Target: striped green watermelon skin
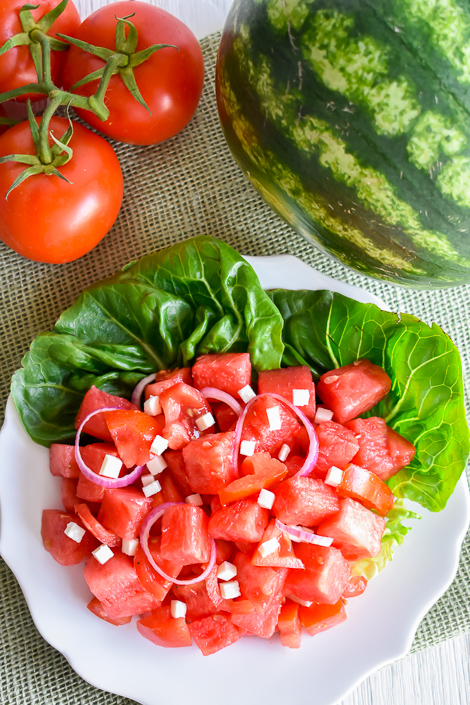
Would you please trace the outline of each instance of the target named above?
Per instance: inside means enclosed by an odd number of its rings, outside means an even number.
[[[216,83],[220,118],[227,142],[242,169],[271,206],[302,235],[347,265],[369,275],[404,285],[426,288],[453,286],[470,281],[470,10],[463,0],[252,0],[235,0],[224,28],[218,57]]]

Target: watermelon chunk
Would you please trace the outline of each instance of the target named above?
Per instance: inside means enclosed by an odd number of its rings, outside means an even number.
[[[337,495],[334,489],[326,485],[322,480],[308,477],[292,477],[278,484],[273,491],[276,496],[271,512],[282,522],[288,524],[300,524],[304,526],[314,526],[327,517],[339,511],[339,503]]]
[[[302,560],[306,570],[289,571],[285,586],[285,594],[292,594],[303,600],[321,603],[334,604],[339,600],[347,585],[350,577],[350,565],[339,549],[332,547],[324,547],[300,542],[295,548],[295,555]]]
[[[171,616],[169,604],[158,607],[150,614],[137,621],[136,625],[140,634],[155,644],[159,646],[174,648],[184,647],[192,645],[192,640],[187,623],[183,617],[175,618]]]
[[[202,508],[188,504],[171,506],[166,509],[162,519],[162,529],[161,554],[162,558],[184,565],[208,562],[211,552],[211,545],[208,532],[208,519]]]
[[[385,529],[385,519],[371,511],[355,500],[348,498],[340,501],[340,509],[337,514],[324,520],[318,527],[317,534],[334,538],[334,545],[338,547],[346,558],[353,560],[364,558],[369,558],[377,556],[381,548],[381,539]]]
[[[193,492],[200,493],[215,494],[235,479],[236,473],[233,461],[233,450],[235,435],[233,431],[223,433],[209,434],[190,441],[183,449],[183,459],[186,470],[188,482]]]
[[[216,353],[214,354],[206,354],[198,357],[192,368],[192,374],[194,386],[199,390],[205,387],[214,387],[229,394],[235,398],[240,399],[238,391],[247,385],[251,385],[251,362],[249,353]]]
[[[229,621],[226,616],[219,614],[215,614],[192,622],[189,626],[190,633],[196,644],[204,655],[210,655],[236,642],[241,636],[241,631]]]
[[[98,516],[98,521],[107,529],[123,539],[128,540],[138,537],[143,520],[153,507],[153,502],[151,498],[146,498],[142,492],[133,487],[123,487],[125,488],[107,489],[105,490],[100,510]]]
[[[213,538],[224,539],[230,541],[254,543],[260,541],[262,537],[269,520],[269,511],[259,505],[255,499],[245,498],[231,504],[223,507],[213,513],[209,520],[209,533]]]
[[[347,427],[355,433],[359,444],[359,449],[352,462],[373,472],[384,482],[394,475],[399,470],[409,464],[415,455],[415,448],[411,443],[387,426],[385,420],[379,417],[371,417],[366,419],[356,419],[347,423]]]
[[[319,450],[317,462],[314,471],[315,475],[324,479],[330,467],[335,466],[343,470],[359,450],[359,445],[357,440],[353,431],[340,424],[333,421],[322,422],[315,428],[319,444]]]
[[[293,390],[307,390],[309,395],[308,404],[298,407],[312,422],[314,420],[316,410],[315,389],[310,368],[306,365],[303,366],[295,366],[273,370],[260,370],[258,380],[258,391],[260,394],[265,393],[273,393],[281,396],[291,403],[295,403]]]
[[[92,412],[98,409],[108,407],[116,407],[121,409],[136,410],[139,408],[124,398],[109,394],[101,390],[94,386],[92,386],[85,395],[75,421],[75,428],[78,429],[86,417]],[[104,414],[98,414],[89,420],[83,428],[83,432],[101,440],[112,442],[112,438],[105,420]]]

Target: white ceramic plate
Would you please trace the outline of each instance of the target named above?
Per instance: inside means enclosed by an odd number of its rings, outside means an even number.
[[[423,514],[386,570],[370,583],[364,596],[349,601],[347,622],[312,638],[305,634],[300,650],[283,649],[278,639],[244,638],[232,646],[209,657],[203,657],[196,647],[171,650],[157,647],[141,637],[132,623],[118,628],[99,620],[85,608],[90,596],[79,566],[64,569],[42,547],[40,532],[41,516],[43,508],[60,508],[60,482],[48,472],[48,451],[32,442],[26,434],[10,398],[7,407],[6,420],[0,436],[0,485],[1,519],[0,552],[18,579],[37,627],[47,641],[65,655],[77,673],[94,686],[135,700],[146,705],[180,705],[184,697],[194,705],[238,705],[244,701],[299,705],[307,699],[317,705],[333,705],[361,680],[381,666],[406,654],[421,619],[447,588],[455,575],[461,543],[469,523],[470,511],[469,493],[465,479],[460,481],[445,511],[435,515],[418,510]],[[247,258],[255,268],[265,288],[328,288],[365,302],[382,303],[369,293],[326,277],[293,257]]]

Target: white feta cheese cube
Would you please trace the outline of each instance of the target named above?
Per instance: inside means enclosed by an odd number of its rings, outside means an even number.
[[[196,419],[196,426],[201,432],[209,428],[215,424],[215,420],[212,414],[209,412]]]
[[[241,595],[239,584],[238,580],[232,580],[228,582],[224,582],[219,585],[221,596],[225,599],[233,599]]]
[[[92,552],[93,555],[98,562],[103,565],[115,555],[109,546],[102,544]]]
[[[256,445],[255,441],[245,440],[241,440],[239,451],[241,455],[242,455],[250,457],[254,455],[255,449],[255,445]]]
[[[65,528],[64,533],[71,539],[77,543],[81,542],[86,532],[86,530],[74,522],[69,522]]]
[[[259,494],[257,502],[260,506],[269,510],[271,509],[274,503],[275,499],[275,494],[269,490],[262,488]]]
[[[283,444],[278,454],[278,459],[282,462],[284,462],[287,458],[290,453],[291,449],[289,445],[287,444]]]
[[[122,467],[122,461],[117,456],[111,455],[106,454],[101,465],[99,473],[102,476],[114,479],[118,478]]]
[[[170,605],[170,612],[172,617],[176,619],[180,618],[184,618],[186,616],[187,606],[183,601],[177,600],[171,600]]]
[[[274,537],[260,544],[258,550],[262,558],[273,553],[280,548],[279,540],[275,537]]]
[[[153,476],[157,475],[163,471],[167,467],[167,463],[163,456],[156,455],[146,463],[148,469]]]
[[[142,490],[144,494],[147,498],[152,496],[158,493],[161,489],[161,485],[159,481],[158,480],[154,480],[153,482],[145,486],[143,486]]]
[[[164,451],[168,449],[168,441],[161,436],[157,434],[152,443],[150,449],[151,452],[160,457]]]
[[[127,540],[123,539],[121,549],[123,553],[129,556],[135,556],[139,545],[139,539],[131,539]]]
[[[223,561],[218,567],[217,572],[217,578],[225,582],[230,580],[237,575],[237,567],[233,564],[227,561]]]
[[[333,412],[325,407],[317,407],[315,416],[314,423],[318,424],[322,422],[330,421],[333,416]]]
[[[275,406],[267,408],[266,412],[270,429],[272,431],[281,430],[281,424],[280,411],[278,406]]]
[[[325,547],[329,547],[331,546],[333,542],[333,538],[329,537],[322,536],[315,534],[312,541],[313,544]]]
[[[310,399],[310,391],[307,389],[292,389],[293,400],[293,404],[298,407],[304,406],[308,406]]]
[[[202,506],[203,502],[202,498],[200,494],[196,493],[188,496],[185,499],[185,503],[190,504],[197,506]]]
[[[147,474],[145,475],[141,475],[141,479],[143,486],[147,486],[148,485],[154,481],[154,476],[151,474]]]
[[[238,394],[242,400],[246,403],[247,403],[256,396],[256,394],[250,385],[245,385],[244,387],[239,390],[238,389]]]
[[[310,607],[313,603],[314,602],[310,601],[303,600],[292,594],[288,594],[290,595],[287,595],[287,598],[294,602],[306,607]]]
[[[144,412],[151,416],[156,416],[162,413],[162,409],[160,403],[159,396],[151,395],[144,403]]]
[[[331,466],[328,470],[325,478],[324,483],[331,486],[336,487],[341,483],[343,472],[342,470],[335,466]]]

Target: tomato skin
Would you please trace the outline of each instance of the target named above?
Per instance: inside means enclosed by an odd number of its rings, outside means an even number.
[[[204,82],[204,63],[199,43],[191,31],[178,19],[161,9],[137,0],[125,0],[103,6],[86,18],[74,36],[97,46],[115,49],[116,16],[120,18],[134,14],[130,21],[136,26],[139,36],[137,51],[159,43],[176,45],[180,49],[168,48],[158,50],[146,61],[134,69],[136,83],[149,109],[150,113],[132,97],[119,75],[115,75],[111,78],[104,102],[110,110],[109,118],[104,122],[88,111],[77,110],[80,117],[107,136],[125,143],[144,145],[156,144],[173,136],[182,130],[191,119],[198,105]],[[72,45],[69,51],[64,70],[64,85],[68,89],[83,77],[104,66],[103,60]],[[90,95],[96,91],[97,82],[93,81],[73,91],[85,95]]]
[[[20,46],[9,50],[0,57],[0,94],[30,83],[37,83],[37,75],[28,46]],[[23,31],[19,17],[19,10],[25,4],[24,0],[10,0],[0,3],[0,47],[12,36]],[[80,24],[80,16],[73,2],[69,0],[65,9],[55,22],[48,34],[52,37],[56,37],[57,32],[69,35],[74,35]],[[66,60],[67,52],[51,51],[51,75],[53,83],[58,87],[62,87],[62,73],[64,64]],[[31,11],[33,17],[36,22],[47,13],[58,5],[61,0],[41,0],[37,9]],[[28,97],[33,100],[43,98],[43,94],[28,94],[17,99],[24,102]]]
[[[78,123],[74,123],[74,133],[69,144],[73,151],[73,158],[59,170],[72,184],[67,183],[58,177],[41,174],[30,177],[13,190],[6,201],[5,197],[13,181],[24,171],[25,165],[14,162],[0,163],[0,239],[19,254],[33,261],[52,263],[63,263],[73,261],[90,251],[107,234],[117,217],[121,205],[123,193],[123,179],[120,164],[112,147],[103,139]],[[25,121],[12,127],[0,136],[0,157],[14,153],[35,154],[29,123]],[[56,137],[61,137],[70,125],[66,119],[54,117],[49,124]]]

